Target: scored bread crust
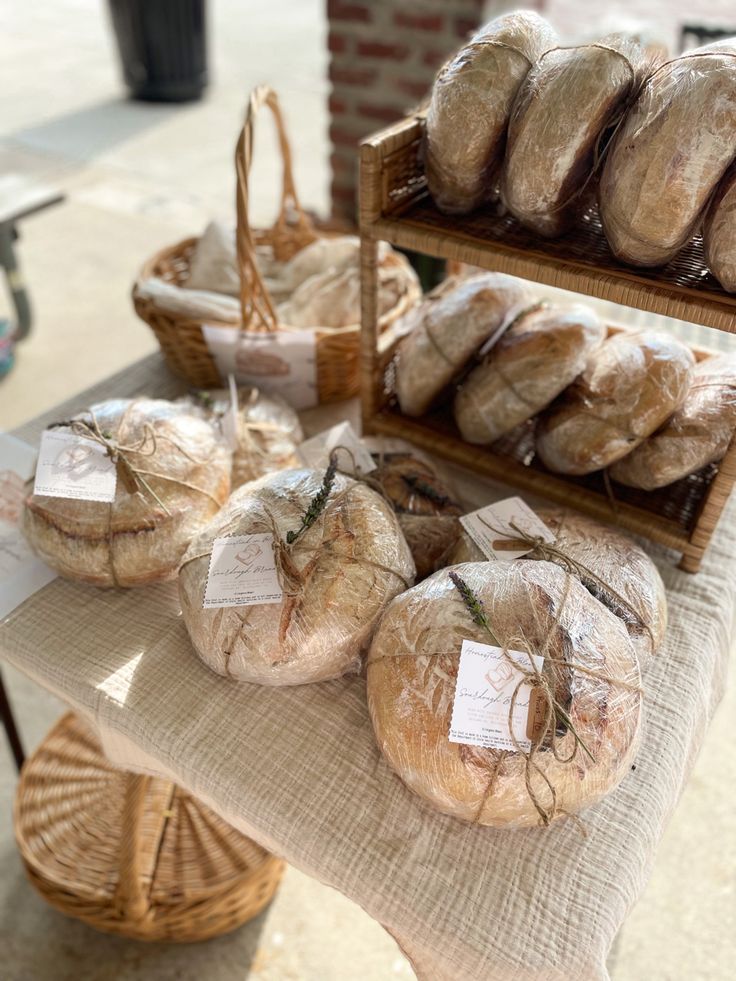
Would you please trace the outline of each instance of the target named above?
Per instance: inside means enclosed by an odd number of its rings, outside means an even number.
[[[451,743],[448,738],[462,640],[466,639],[489,645],[495,641],[474,622],[445,569],[392,601],[381,621],[367,658],[367,689],[369,709],[378,745],[389,763],[409,788],[446,814],[478,824],[499,827],[524,827],[538,824],[540,819],[525,787],[525,753]],[[544,562],[527,563],[469,563],[454,568],[481,600],[499,646],[522,651],[522,634],[534,653],[546,653],[623,682],[626,687],[613,685],[575,670],[562,670],[554,679],[557,696],[568,702],[566,709],[579,735],[595,758],[594,763],[579,749],[572,764],[556,761],[549,746],[543,746],[534,758],[556,789],[558,812],[577,813],[613,790],[628,770],[637,746],[641,713],[640,677],[636,656],[620,621],[557,566]],[[573,748],[573,736],[569,730],[559,740],[560,756],[568,756]],[[550,803],[540,780],[532,780],[542,802]]]
[[[294,597],[285,592],[282,603],[203,609],[211,553],[215,538],[275,531],[285,542],[288,532],[299,529],[304,514],[322,485],[323,473],[309,470],[291,470],[270,474],[237,490],[211,524],[193,541],[182,562],[179,575],[179,589],[184,621],[196,653],[214,671],[229,678],[265,685],[292,685],[331,679],[357,667],[362,649],[369,639],[375,623],[388,601],[414,581],[414,563],[391,507],[375,491],[338,473],[325,510],[290,550],[289,557],[303,578],[302,587]]]
[[[599,201],[602,224],[611,249],[619,259],[640,266],[657,266],[669,262],[692,236],[714,189],[733,158],[736,133],[736,44],[731,39],[697,48],[655,70],[643,87],[612,142],[601,176]]]
[[[455,419],[464,439],[473,443],[483,444],[492,442],[546,408],[584,369],[589,357],[602,343],[606,335],[605,327],[593,311],[577,303],[569,307],[547,306],[521,314],[460,386],[454,402]]]
[[[122,446],[136,446],[149,431],[155,435],[155,447],[150,435],[140,452],[126,451],[125,456],[132,467],[144,471],[143,477],[165,506],[166,510],[144,489],[132,495],[118,478],[114,502],[110,503],[32,495],[26,499],[23,518],[24,533],[34,550],[62,576],[99,586],[136,586],[174,578],[180,560],[192,537],[201,530],[226,500],[230,489],[231,453],[213,426],[183,405],[157,400],[141,398],[109,400],[91,407],[101,430],[109,433],[113,441]],[[85,412],[77,418],[91,418]]]
[[[622,34],[612,34],[593,44],[553,49],[545,53],[527,75],[521,87],[510,119],[502,182],[502,199],[513,215],[526,226],[544,236],[553,237],[560,235],[569,227],[585,200],[582,189],[594,170],[596,153],[603,133],[612,123],[638,85],[647,65],[642,48],[634,39]]]
[[[446,281],[405,317],[400,329],[409,331],[397,347],[396,390],[402,412],[412,416],[421,416],[472,356],[499,329],[530,302],[528,286],[522,281],[501,273],[483,273],[466,279]]]
[[[574,511],[556,509],[539,509],[535,512],[555,535],[554,545],[572,559],[593,572],[598,579],[572,572],[597,599],[623,621],[643,671],[663,644],[667,625],[667,599],[663,582],[656,566],[641,546],[620,531]],[[464,530],[447,558],[447,565],[484,561],[486,557]],[[563,566],[563,561],[554,557],[549,560]],[[635,614],[619,601],[623,598]]]
[[[502,159],[508,121],[518,89],[537,58],[556,43],[557,37],[551,26],[535,12],[522,11],[499,17],[485,26],[443,66],[435,81],[426,120],[425,143],[425,160],[429,191],[440,210],[452,214],[464,214],[493,197],[498,168]]]
[[[584,475],[609,466],[629,453],[662,424],[684,402],[689,386],[695,361],[692,352],[684,344],[663,333],[647,330],[638,332],[622,332],[611,337],[590,357],[587,367],[574,384],[538,420],[536,432],[536,450],[543,463],[552,471],[574,475]]]

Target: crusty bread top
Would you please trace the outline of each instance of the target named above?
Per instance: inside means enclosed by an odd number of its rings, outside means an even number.
[[[736,162],[729,169],[721,180],[710,204],[703,225],[703,240],[706,259],[708,266],[723,288],[730,292],[736,292]]]

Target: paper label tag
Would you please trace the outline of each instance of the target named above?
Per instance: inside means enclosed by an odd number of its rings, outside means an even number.
[[[509,728],[509,709],[513,693],[523,676],[523,672],[515,668],[509,658],[526,670],[530,668],[529,655],[523,652],[513,651],[504,652],[501,648],[464,639],[462,644],[449,737],[450,742],[504,750],[516,751]],[[531,740],[528,735],[528,725],[532,685],[523,683],[518,691],[512,719],[513,733],[520,749],[527,753],[531,748]],[[541,671],[543,658],[537,655],[532,655],[536,668]]]
[[[0,618],[4,618],[26,599],[55,578],[57,574],[32,553],[20,527],[27,483],[32,475],[36,454],[35,448],[9,435],[0,433]]]
[[[42,435],[36,469],[34,494],[39,495],[109,503],[114,501],[117,481],[116,467],[101,444],[63,430],[46,430]]]
[[[349,472],[354,464],[358,471],[365,474],[376,469],[376,465],[369,451],[362,443],[349,422],[342,422],[300,444],[298,454],[306,466],[315,469],[323,469],[328,465],[330,453],[338,447],[344,447],[346,451],[338,452],[338,466]]]
[[[255,386],[265,392],[279,394],[296,409],[307,408],[318,404],[316,356],[316,333],[312,330],[281,330],[271,333],[246,332],[233,328],[204,324],[202,328],[205,340],[222,378],[232,375],[238,384]]]
[[[555,537],[551,531],[544,523],[520,497],[512,497],[492,504],[463,516],[460,519],[461,524],[488,560],[509,561],[525,555],[532,551],[533,546],[509,547],[508,542],[518,539],[518,534],[511,526],[516,525],[521,531],[550,543],[554,542]]]
[[[239,449],[239,427],[238,423],[239,419],[239,404],[237,386],[233,375],[228,376],[229,403],[227,409],[221,418],[220,423],[223,435],[228,444],[233,451]]]
[[[215,539],[211,555],[203,607],[212,608],[281,603],[282,591],[275,564],[272,533],[259,534],[223,537]]]

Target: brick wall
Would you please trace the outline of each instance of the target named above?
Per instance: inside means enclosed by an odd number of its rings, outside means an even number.
[[[327,0],[329,36],[331,94],[329,99],[333,217],[353,221],[356,215],[357,145],[363,137],[398,119],[422,100],[429,90],[437,70],[450,54],[477,28],[488,5],[484,0]]]

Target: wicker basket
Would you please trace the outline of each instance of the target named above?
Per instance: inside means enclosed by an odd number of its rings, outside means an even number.
[[[447,409],[431,412],[417,420],[401,414],[394,391],[393,364],[397,338],[376,328],[376,244],[381,240],[441,258],[506,273],[728,331],[736,331],[736,297],[725,293],[705,270],[699,243],[691,243],[670,266],[640,275],[614,261],[593,215],[581,229],[555,242],[542,242],[508,219],[479,212],[457,220],[440,214],[428,197],[420,156],[424,121],[418,116],[406,119],[366,141],[361,148],[360,198],[361,202],[363,363],[361,391],[364,432],[402,437],[474,471],[565,506],[570,506],[677,550],[682,556],[679,567],[696,573],[736,479],[736,438],[721,461],[658,491],[647,492],[616,485],[612,493],[600,472],[583,478],[562,477],[548,472],[535,456],[532,422],[486,448],[464,442]],[[707,352],[693,351],[700,359]]]
[[[288,261],[293,255],[325,233],[317,230],[300,205],[293,178],[291,152],[277,96],[269,87],[261,86],[254,90],[249,101],[245,123],[237,144],[235,157],[237,176],[237,250],[241,281],[242,325],[238,328],[229,323],[221,326],[261,333],[292,329],[278,323],[273,304],[256,263],[256,247],[269,246],[278,261]],[[132,295],[136,313],[154,330],[169,368],[194,386],[202,388],[217,386],[221,379],[202,332],[202,323],[161,310],[150,300],[142,296],[136,282]],[[278,218],[271,229],[252,229],[248,222],[249,178],[256,116],[264,105],[270,109],[275,119],[283,167],[282,197]],[[316,329],[316,369],[319,400],[326,403],[357,395],[359,388],[360,325],[356,324],[347,327]],[[154,277],[181,287],[188,278],[191,254],[197,242],[195,237],[160,251],[145,263],[139,275],[139,281]],[[419,289],[409,292],[380,320],[383,328],[390,326],[419,296]]]
[[[285,864],[225,823],[201,803],[167,781],[135,775],[114,768],[104,757],[97,740],[81,719],[69,713],[59,721],[24,766],[15,800],[15,835],[30,881],[53,907],[96,928],[138,940],[190,942],[204,940],[234,929],[258,914],[275,895]]]

